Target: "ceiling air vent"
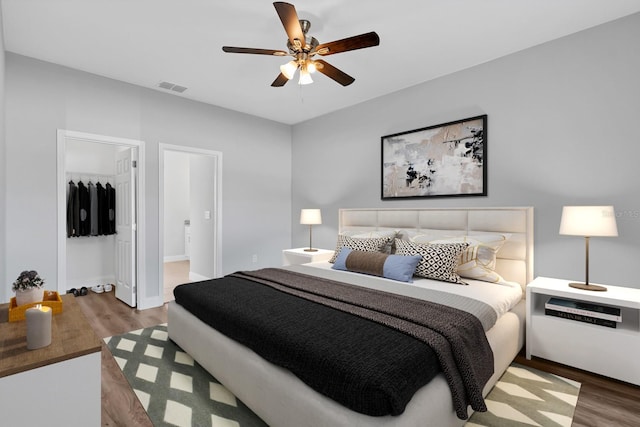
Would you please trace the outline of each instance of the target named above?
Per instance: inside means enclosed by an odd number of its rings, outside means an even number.
[[[158,87],[165,89],[174,91],[180,93],[182,93],[187,90],[187,87],[182,86],[172,83],[163,81],[163,82],[158,83]]]

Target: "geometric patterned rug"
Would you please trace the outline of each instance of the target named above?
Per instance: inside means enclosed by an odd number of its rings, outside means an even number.
[[[193,426],[228,427],[264,427],[265,423],[168,337],[166,323],[104,339],[106,344],[151,420],[154,426],[172,426],[189,427]],[[464,427],[521,427],[530,426],[553,427],[570,427],[580,388],[580,383],[514,363],[507,370],[485,399],[488,409],[485,413],[475,412]]]
[[[152,327],[138,330],[114,337],[105,338],[105,342],[145,410],[154,426],[174,426],[187,427],[196,426],[227,427],[261,427],[267,425],[187,354],[180,349],[168,336],[166,323]]]
[[[485,399],[488,411],[483,413],[475,412],[465,427],[487,426],[492,427],[538,426],[549,427],[567,427],[571,426],[581,384],[565,378],[513,363],[503,375]]]

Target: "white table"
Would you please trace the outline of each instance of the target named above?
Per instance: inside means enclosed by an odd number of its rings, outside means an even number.
[[[568,287],[569,280],[538,277],[527,286],[526,353],[527,360],[535,356],[628,382],[640,385],[640,289],[620,287],[606,285],[607,292],[588,291]],[[613,328],[545,315],[545,304],[551,297],[555,297],[617,307],[621,309],[622,321]]]
[[[25,320],[4,323],[6,311],[8,315],[8,304],[0,305],[0,390],[0,406],[3,410],[0,425],[16,427],[49,426],[101,426],[101,342],[87,321],[73,295],[62,295],[63,311],[52,316],[52,342],[49,346],[30,351],[26,347],[26,324]]]
[[[283,266],[301,264],[313,262],[327,261],[334,255],[334,250],[318,249],[315,251],[305,251],[309,248],[295,248],[293,249],[287,249],[283,250]]]

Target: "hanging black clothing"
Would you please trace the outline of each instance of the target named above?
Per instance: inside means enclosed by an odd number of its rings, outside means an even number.
[[[80,236],[80,205],[79,196],[80,198],[79,191],[76,185],[76,190],[74,194],[73,209],[73,224],[74,232],[73,236]]]
[[[106,189],[107,211],[107,229],[105,234],[116,234],[116,190],[110,185],[112,184],[107,183],[105,189]]]
[[[67,199],[67,237],[76,236],[76,229],[74,225],[74,213],[76,209],[75,206],[75,199],[77,192],[77,187],[75,183],[71,180],[68,184]]]
[[[90,182],[86,185],[80,180],[76,184],[70,180],[67,195],[67,237],[110,235],[116,233],[116,190],[108,182],[105,187],[99,182],[95,185]]]
[[[89,196],[90,216],[89,214],[90,222],[90,230],[89,234],[92,236],[98,236],[98,203],[97,190],[95,185],[91,182],[89,182],[88,187]]]
[[[98,216],[97,214],[98,222],[98,235],[103,235],[105,234],[107,219],[106,214],[107,210],[106,205],[106,191],[103,185],[99,181],[96,185],[97,196],[98,210]]]
[[[89,193],[88,189],[81,180],[78,183],[79,205],[79,236],[88,236],[90,233],[90,214]]]

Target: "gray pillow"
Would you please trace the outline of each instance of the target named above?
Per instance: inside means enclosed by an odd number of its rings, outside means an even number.
[[[378,252],[369,252],[354,250],[343,246],[340,251],[332,268],[339,270],[343,270],[378,276],[394,280],[405,282],[412,282],[412,278],[417,265],[422,257],[418,255],[413,256],[391,255]]]

